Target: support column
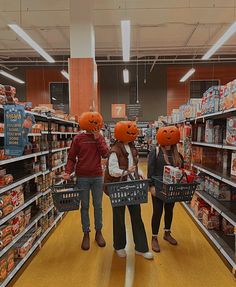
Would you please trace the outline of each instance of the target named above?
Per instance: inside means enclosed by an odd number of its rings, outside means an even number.
[[[94,110],[98,110],[97,81],[97,69],[95,61],[95,42],[94,31],[92,23],[92,18],[93,0],[70,0],[70,43],[71,57],[69,60],[69,70],[70,78],[69,82],[70,92],[70,113],[78,116],[83,112],[88,111],[92,106]]]

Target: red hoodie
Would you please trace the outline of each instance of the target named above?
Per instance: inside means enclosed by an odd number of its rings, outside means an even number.
[[[93,134],[86,133],[82,133],[74,137],[71,147],[69,151],[67,164],[66,167],[66,173],[70,174],[75,170],[76,175],[80,177],[90,177],[101,176],[103,175],[101,163],[101,157],[105,158],[108,156],[109,150],[107,146],[103,137],[99,135],[98,139],[95,139]]]

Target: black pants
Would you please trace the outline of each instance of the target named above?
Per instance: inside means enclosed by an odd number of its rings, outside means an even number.
[[[135,246],[135,250],[141,252],[146,252],[149,250],[147,240],[147,238],[143,222],[141,216],[141,210],[140,205],[129,205],[131,206],[127,206],[128,207],[131,219],[133,235]],[[120,207],[113,207],[113,235],[114,245],[113,245],[115,250],[124,249],[126,245],[126,239],[125,216],[125,210],[126,206],[122,206]]]
[[[170,230],[171,228],[172,221],[173,217],[173,210],[175,203],[165,203],[161,200],[156,197],[152,196],[153,209],[152,224],[152,233],[153,235],[157,235],[158,234],[160,225],[161,219],[163,212],[163,207],[165,210],[165,215],[164,219],[165,227],[166,230]]]

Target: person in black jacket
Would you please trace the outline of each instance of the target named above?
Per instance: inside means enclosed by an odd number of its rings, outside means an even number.
[[[164,239],[173,245],[177,245],[177,241],[172,237],[171,232],[171,227],[173,216],[174,203],[165,203],[160,199],[156,197],[156,192],[155,187],[153,182],[151,182],[150,190],[152,195],[153,210],[152,221],[152,250],[155,252],[160,252],[160,247],[158,241],[158,236],[161,219],[163,213],[163,209],[165,209],[165,213],[164,222],[165,223],[164,230]],[[177,144],[171,145],[158,145],[157,143],[157,147],[150,152],[148,160],[148,178],[152,178],[152,176],[157,176],[163,179],[163,170],[165,165],[170,165],[178,167],[182,167],[183,163],[183,158],[179,153],[177,149]]]

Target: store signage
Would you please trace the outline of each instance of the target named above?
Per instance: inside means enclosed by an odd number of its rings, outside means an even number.
[[[25,111],[23,106],[19,105],[5,105],[4,108],[4,149],[5,155],[10,156],[20,156],[23,154],[25,143],[25,138],[23,132],[23,124],[25,115]]]
[[[129,119],[130,118],[137,117],[141,117],[142,115],[142,109],[141,104],[130,104],[126,106],[126,113]]]
[[[125,118],[126,116],[126,104],[112,104],[112,118]]]

